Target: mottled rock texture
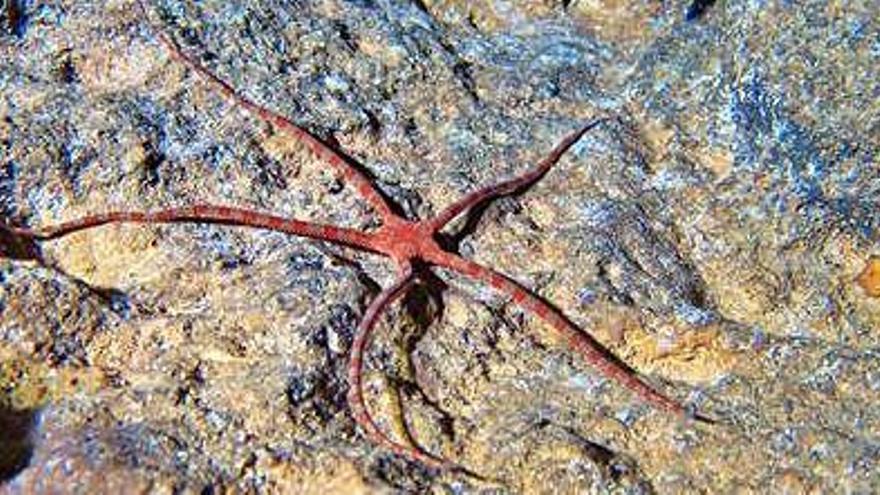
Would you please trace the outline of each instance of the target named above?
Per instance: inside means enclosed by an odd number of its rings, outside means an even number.
[[[236,88],[321,136],[334,139],[376,177],[378,185],[411,216],[425,217],[480,184],[511,176],[540,159],[561,137],[600,113],[612,118],[585,136],[541,182],[521,196],[495,202],[460,247],[462,253],[507,273],[550,300],[658,387],[718,420],[715,425],[686,422],[652,409],[597,374],[541,324],[492,291],[444,273],[448,287],[421,287],[385,317],[367,359],[366,399],[383,428],[474,469],[488,479],[430,471],[376,448],[359,433],[346,406],[346,356],[354,327],[370,298],[393,276],[381,259],[274,233],[199,225],[154,227],[106,226],[41,246],[53,269],[26,260],[0,260],[0,493],[186,492],[707,493],[867,493],[880,491],[880,107],[880,31],[877,1],[762,1],[680,2],[600,0],[372,1],[148,1],[149,17],[130,1],[8,1],[0,17],[0,211],[4,219],[37,227],[109,209],[147,209],[206,201],[258,208],[289,216],[369,229],[377,224],[362,203],[301,145],[231,105],[156,43],[159,28]]]

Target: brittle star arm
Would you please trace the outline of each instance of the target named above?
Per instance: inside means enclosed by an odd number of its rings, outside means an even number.
[[[344,181],[352,185],[364,200],[385,220],[393,214],[390,207],[384,198],[361,171],[357,169],[352,160],[315,135],[294,123],[289,119],[271,110],[238,93],[233,86],[213,73],[190,55],[184,52],[172,38],[163,32],[161,27],[155,26],[156,35],[172,57],[181,62],[215,87],[235,104],[254,114],[264,121],[289,134],[309,148],[315,155],[329,163],[342,177]],[[143,11],[146,19],[149,19],[149,12],[143,1],[139,0],[140,7]]]
[[[664,395],[639,378],[636,373],[611,354],[603,345],[575,325],[558,310],[514,280],[487,267],[453,254],[445,253],[438,253],[430,261],[440,266],[450,269],[476,281],[486,283],[512,298],[514,303],[546,322],[564,337],[569,346],[577,350],[589,364],[596,368],[602,375],[632,391],[643,400],[661,409],[683,417],[686,411],[681,403]]]
[[[552,150],[550,154],[530,170],[509,180],[483,187],[468,194],[454,203],[448,206],[436,216],[429,221],[433,231],[438,231],[459,215],[481,203],[506,195],[511,194],[526,188],[541,178],[553,165],[557,163],[564,153],[588,131],[604,121],[604,117],[592,121],[583,127],[567,136]]]
[[[243,208],[205,204],[151,211],[117,211],[91,215],[55,225],[36,229],[24,227],[8,226],[3,227],[16,236],[41,241],[57,239],[75,232],[86,230],[112,223],[146,223],[153,224],[176,223],[209,223],[265,229],[339,244],[366,251],[379,252],[374,235],[347,228],[290,219]]]
[[[453,467],[450,463],[425,451],[417,445],[409,446],[399,443],[391,438],[377,426],[364,401],[362,385],[362,370],[364,353],[368,345],[371,334],[383,310],[403,295],[411,285],[414,279],[412,267],[408,264],[401,267],[401,275],[391,286],[385,289],[371,302],[358,326],[352,344],[348,369],[349,388],[347,398],[349,406],[355,420],[371,440],[397,454],[435,468],[448,468]]]

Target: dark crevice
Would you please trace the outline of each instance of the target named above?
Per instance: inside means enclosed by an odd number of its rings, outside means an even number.
[[[453,59],[454,63],[451,64],[453,73],[467,94],[475,104],[481,101],[476,89],[476,83],[473,76],[472,69],[472,65],[458,54],[453,45],[441,39],[439,42],[444,51]]]
[[[433,18],[433,15],[427,5],[421,0],[412,0],[412,3],[420,10]]]
[[[44,265],[44,259],[39,245],[34,238],[20,233],[14,230],[14,225],[9,225],[7,218],[0,216],[0,259],[6,259],[30,261],[36,261]]]
[[[33,456],[36,426],[38,422],[38,411],[29,409],[18,410],[2,405],[0,409],[0,431],[2,431],[2,441],[0,441],[0,483],[8,481],[12,479],[28,466]]]
[[[367,119],[367,129],[369,134],[374,140],[378,142],[380,140],[382,132],[382,127],[383,127],[381,122],[374,112],[368,109],[364,109],[363,111]]]
[[[143,159],[143,182],[150,188],[154,188],[160,184],[161,180],[160,167],[166,160],[166,156],[153,145],[151,141],[144,145],[145,155]]]
[[[19,38],[23,38],[26,33],[29,17],[27,14],[24,0],[6,0],[5,14],[7,27],[7,32]]]
[[[76,70],[72,55],[72,51],[69,48],[63,51],[57,66],[55,69],[55,76],[59,82],[67,84],[75,84],[79,82],[79,76]]]
[[[693,21],[704,15],[710,6],[711,7],[715,2],[715,0],[694,0],[688,7],[685,13],[685,21]]]
[[[354,53],[358,51],[357,43],[348,26],[344,23],[340,21],[334,21],[333,25],[339,37],[343,42],[350,52]]]

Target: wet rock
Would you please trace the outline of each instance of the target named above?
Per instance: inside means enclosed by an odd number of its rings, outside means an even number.
[[[612,490],[630,493],[755,490],[872,492],[877,486],[880,384],[878,278],[880,227],[878,27],[873,2],[540,2],[379,1],[231,2],[149,1],[147,14],[127,0],[105,2],[9,3],[0,16],[0,378],[0,407],[23,432],[5,446],[3,493],[49,492],[61,485],[82,493],[124,490],[358,492],[376,491],[529,492]],[[609,118],[583,137],[542,180],[524,193],[491,204],[474,225],[453,224],[450,237],[462,228],[461,253],[508,274],[547,299],[660,389],[717,421],[713,425],[687,421],[656,411],[597,373],[547,327],[500,294],[442,271],[382,317],[365,360],[366,403],[383,430],[461,463],[483,477],[429,470],[380,448],[360,433],[347,407],[347,356],[358,320],[372,296],[393,278],[392,267],[374,257],[283,235],[214,225],[106,226],[38,246],[13,235],[8,225],[49,225],[90,213],[214,202],[354,228],[376,228],[377,219],[352,190],[298,142],[242,110],[169,54],[156,37],[160,31],[240,92],[344,149],[409,217],[425,217],[477,186],[512,176],[540,160],[565,135],[600,114]]]

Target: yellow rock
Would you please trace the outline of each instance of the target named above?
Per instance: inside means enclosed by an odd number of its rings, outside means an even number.
[[[91,91],[99,93],[116,92],[132,88],[141,88],[151,73],[158,60],[155,50],[141,42],[123,46],[119,44],[115,46],[97,45],[92,47],[74,59],[73,63],[84,87]]]
[[[629,361],[642,371],[658,371],[667,376],[690,381],[710,381],[719,375],[730,371],[738,361],[739,356],[723,344],[721,332],[713,330],[688,331],[664,341],[658,341],[657,337],[648,333],[640,326],[631,327],[625,332],[623,346]]]
[[[366,484],[363,478],[355,467],[350,462],[337,458],[327,458],[318,466],[312,469],[287,461],[272,459],[262,459],[257,463],[256,468],[260,473],[265,475],[271,493],[296,493],[306,495],[319,495],[348,494],[355,495],[373,493],[377,493],[376,489]]]
[[[697,158],[700,163],[708,168],[714,173],[716,180],[720,181],[726,178],[730,173],[734,161],[734,157],[730,150],[718,148],[711,148],[697,151]]]
[[[20,357],[0,360],[0,387],[8,391],[3,399],[4,403],[15,409],[34,409],[57,400],[80,393],[94,394],[105,385],[105,376],[101,370],[94,368],[79,368],[75,366],[52,368],[47,364]],[[1,351],[0,357],[7,352]]]
[[[155,244],[156,237],[154,229],[127,225],[112,225],[72,235],[60,244],[56,255],[62,267],[93,285],[103,287],[124,287],[127,282],[141,283],[163,277],[167,272],[168,264]]]
[[[654,161],[662,159],[668,154],[669,143],[675,135],[675,131],[669,127],[658,121],[654,120],[647,122],[644,128],[644,136],[651,149]]]
[[[868,296],[873,297],[880,297],[880,256],[872,256],[867,262],[863,270],[856,279],[857,284],[863,289]]]
[[[446,305],[444,313],[446,317],[452,325],[459,328],[463,328],[467,326],[471,318],[472,313],[467,301],[456,297],[448,297],[446,300]]]

